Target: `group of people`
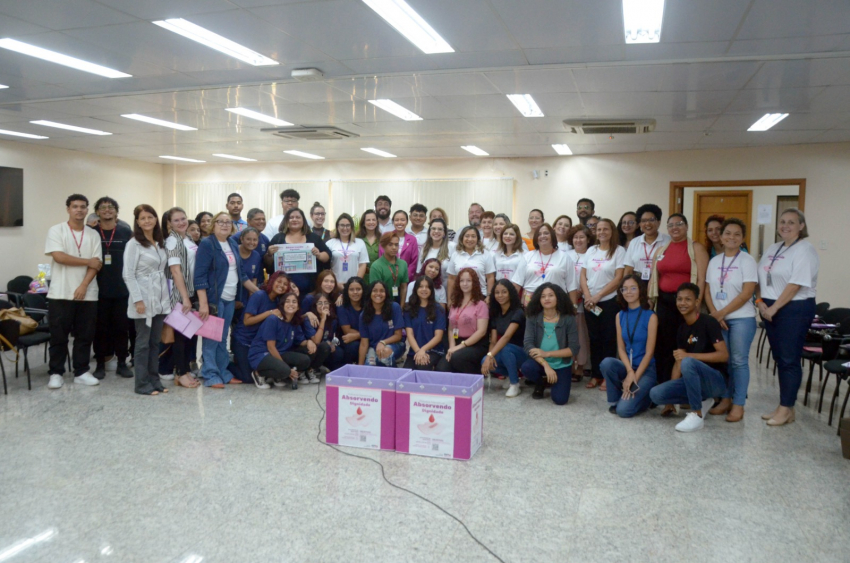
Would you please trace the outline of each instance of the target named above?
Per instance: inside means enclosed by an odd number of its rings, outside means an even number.
[[[567,404],[572,384],[589,377],[585,387],[606,391],[611,412],[628,418],[658,404],[662,416],[678,415],[680,405],[691,409],[675,429],[688,432],[702,428],[706,415],[725,415],[728,422],[742,421],[750,374],[748,360],[758,315],[763,321],[779,373],[780,401],[775,411],[762,417],[773,427],[791,423],[802,374],[800,362],[805,336],[814,316],[819,261],[800,210],[788,209],[777,219],[780,241],[768,247],[758,263],[744,244],[748,226],[739,219],[712,216],[705,222],[706,241],[691,240],[687,218],[678,212],[669,217],[661,233],[662,210],[653,203],[623,214],[618,222],[596,215],[595,202],[583,197],[576,205],[577,224],[566,214],[549,223],[540,209],[530,211],[526,228],[473,202],[465,225],[453,231],[446,210],[419,205],[393,210],[389,196],[378,196],[374,206],[356,219],[344,212],[326,227],[326,210],[318,201],[304,213],[297,190],[281,192],[282,213],[267,221],[264,210],[253,208],[242,219],[243,201],[239,194],[228,195],[225,212],[201,212],[193,220],[178,206],[159,214],[148,204],[135,207],[132,227],[118,223],[119,203],[105,196],[93,205],[97,221],[87,228],[88,199],[74,194],[66,202],[69,220],[49,229],[45,251],[53,260],[50,300],[50,388],[62,387],[69,334],[74,334],[73,366],[76,382],[96,386],[105,375],[107,358],[117,358],[116,375],[135,378],[135,392],[152,395],[168,392],[162,381],[174,379],[177,386],[223,388],[228,384],[251,383],[262,389],[320,382],[321,375],[347,364],[364,364],[499,376],[504,378],[507,398],[522,393],[521,377],[533,388],[532,397]],[[200,372],[194,365],[197,341],[171,329],[164,318],[175,309],[223,320],[221,340],[202,338]],[[286,245],[306,243],[317,263],[316,272],[287,274],[276,269],[275,254]],[[92,342],[98,368],[89,373]],[[133,343],[133,372],[128,368],[129,342]]]

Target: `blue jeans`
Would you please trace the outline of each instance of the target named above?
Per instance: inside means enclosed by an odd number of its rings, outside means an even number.
[[[815,298],[805,300],[791,301],[779,310],[772,321],[764,321],[768,339],[777,367],[780,390],[780,405],[791,408],[794,406],[802,379],[801,357],[805,338],[815,314]],[[773,305],[774,300],[764,299],[764,303],[769,307]]]
[[[629,418],[649,408],[650,402],[649,392],[656,385],[657,377],[654,362],[650,363],[638,382],[639,389],[631,399],[622,399],[623,383],[627,375],[626,365],[621,361],[614,358],[605,358],[600,365],[600,369],[607,384],[607,396],[609,404],[616,405],[616,412],[619,417]]]
[[[551,389],[551,397],[554,403],[558,405],[565,405],[569,399],[571,383],[571,368],[567,367],[555,370],[558,379]],[[543,366],[532,359],[527,359],[522,364],[521,369],[526,379],[536,383],[542,378],[546,377]]]
[[[235,307],[235,301],[226,301],[220,300],[218,304],[218,316],[224,320],[221,343],[205,338],[202,342],[202,351],[203,363],[201,374],[205,386],[210,386],[216,384],[227,383],[233,378],[232,374],[228,371],[229,357],[227,346],[228,335]]]
[[[528,358],[528,354],[519,346],[508,342],[495,356],[497,364],[495,372],[503,375],[507,375],[511,384],[519,384],[519,368]]]
[[[724,398],[733,398],[733,404],[743,406],[745,405],[750,376],[749,363],[749,354],[752,342],[755,336],[757,325],[754,316],[736,319],[726,320],[729,330],[722,330],[723,337],[729,352],[729,359],[728,366],[730,377],[726,393],[721,396]]]
[[[397,362],[403,355],[405,351],[405,342],[399,342],[397,343],[389,344],[388,347],[393,351],[392,355],[382,359],[378,358],[375,349],[371,347],[368,349],[366,357],[366,365],[372,365],[388,367],[395,367]]]
[[[717,370],[698,360],[688,357],[681,360],[681,378],[663,383],[652,388],[650,394],[651,401],[659,405],[688,403],[694,411],[702,410],[702,401],[715,397],[720,397],[725,393],[727,385],[723,375]]]

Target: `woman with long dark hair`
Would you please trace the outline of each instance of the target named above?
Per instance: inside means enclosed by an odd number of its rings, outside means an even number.
[[[434,287],[434,299],[436,303],[442,307],[445,312],[447,305],[447,293],[445,288],[442,283],[442,278],[441,265],[439,259],[431,258],[424,262],[417,278],[424,276],[432,280]],[[409,282],[405,301],[408,302],[414,294],[415,290],[415,284]]]
[[[454,252],[454,244],[449,241],[447,234],[449,230],[445,221],[440,218],[436,218],[431,221],[428,230],[428,236],[420,254],[419,262],[424,265],[427,260],[436,259],[440,262],[442,283],[443,288],[448,288],[448,269],[451,257]]]
[[[371,261],[364,241],[356,238],[353,230],[354,222],[351,216],[343,212],[336,220],[335,229],[331,237],[326,242],[331,254],[331,268],[337,280],[338,288],[341,293],[345,283],[352,277],[363,277]]]
[[[490,338],[489,350],[482,363],[481,374],[489,377],[493,372],[508,376],[508,389],[505,397],[512,398],[518,396],[521,392],[519,381],[519,367],[529,358],[523,347],[526,320],[519,296],[513,284],[504,278],[496,282],[489,307],[489,322]]]
[[[336,307],[326,294],[322,294],[317,296],[309,311],[318,319],[318,324],[315,328],[316,334],[312,337],[318,348],[327,348],[326,353],[324,349],[320,351],[325,357],[321,364],[317,365],[306,374],[309,383],[319,383],[320,376],[324,373],[335,370],[342,366],[344,362],[344,351],[338,344],[336,333],[339,326]]]
[[[213,226],[213,214],[206,211],[202,211],[195,216],[195,221],[199,226],[201,239],[205,238],[212,234]]]
[[[434,370],[444,355],[443,337],[446,331],[446,315],[443,309],[436,301],[434,280],[430,277],[424,275],[417,278],[413,285],[414,291],[405,305],[403,318],[407,334],[407,342],[409,346],[408,357],[404,365],[405,369]],[[431,263],[438,267],[440,263],[433,259]]]
[[[403,355],[405,348],[403,340],[403,319],[401,307],[391,299],[391,294],[387,285],[379,280],[371,282],[360,319],[360,330],[361,338],[358,361],[359,365],[373,365],[389,367],[395,367],[396,363]],[[391,235],[395,237],[394,233],[386,233],[385,236]]]
[[[631,242],[639,233],[637,217],[635,213],[630,211],[627,211],[622,215],[617,224],[617,235],[620,246],[627,250]]]
[[[305,295],[315,289],[316,278],[318,273],[330,267],[330,252],[326,244],[319,236],[312,232],[301,209],[296,207],[288,210],[284,216],[280,232],[271,239],[268,251],[264,258],[267,266],[272,266],[274,255],[278,250],[277,246],[284,244],[296,244],[313,243],[311,252],[316,258],[317,269],[315,273],[294,273],[290,275],[291,282],[298,287],[301,295]]]
[[[363,298],[367,286],[362,278],[356,276],[349,279],[344,286],[342,294],[343,302],[337,311],[340,328],[342,333],[341,342],[343,350],[345,364],[357,364],[361,340],[360,329],[360,321],[364,303]]]
[[[299,376],[309,369],[312,362],[306,338],[303,331],[304,323],[300,315],[298,297],[292,293],[286,293],[276,308],[277,313],[270,314],[260,323],[259,328],[251,343],[248,356],[254,380],[260,389],[269,389],[271,384],[281,387],[289,386],[296,390]]]
[[[369,209],[362,214],[360,218],[358,230],[356,236],[358,240],[362,240],[366,248],[369,260],[365,273],[362,277],[367,286],[370,282],[370,278],[369,274],[371,265],[380,257],[380,240],[382,234],[379,229],[379,222],[375,210]]]

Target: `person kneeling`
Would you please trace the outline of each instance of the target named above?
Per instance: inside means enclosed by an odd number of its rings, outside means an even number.
[[[270,382],[282,387],[289,383],[293,389],[297,388],[299,373],[303,373],[311,367],[312,359],[300,345],[310,341],[305,339],[303,328],[304,323],[299,312],[298,297],[293,293],[287,293],[279,310],[281,315],[270,315],[262,323],[249,348],[248,358],[256,386],[262,389],[270,389]]]
[[[605,358],[600,365],[600,369],[607,383],[607,393],[610,406],[609,411],[625,418],[629,418],[649,408],[650,404],[649,392],[657,383],[654,354],[658,322],[657,317],[650,308],[645,285],[640,283],[640,275],[632,274],[624,279],[620,286],[617,298],[621,310],[616,317],[616,327],[619,359],[613,358]]]
[[[404,308],[404,324],[407,334],[407,341],[409,345],[408,357],[404,364],[404,369],[415,369],[433,371],[446,352],[442,341],[446,331],[446,316],[441,305],[436,302],[436,298],[434,281],[426,275],[422,275],[411,285],[414,289],[414,293],[410,297]]]
[[[722,334],[719,322],[711,316],[699,314],[699,288],[695,284],[685,283],[678,287],[676,298],[676,306],[686,322],[679,328],[677,335],[677,348],[674,352],[675,363],[672,374],[672,380],[655,387],[650,391],[650,399],[656,404],[672,404],[689,403],[692,409],[683,421],[676,425],[675,430],[683,432],[691,432],[701,429],[704,425],[704,419],[712,405],[715,397],[720,397],[725,393],[728,379],[727,364],[729,356]]]
[[[567,403],[570,394],[572,358],[578,354],[579,350],[578,330],[575,318],[575,310],[568,294],[559,286],[546,281],[536,289],[527,307],[527,318],[524,341],[524,348],[531,358],[522,363],[521,370],[528,381],[536,382],[532,398],[543,399],[546,382],[552,385],[551,396],[554,403],[562,406]]]
[[[396,362],[403,356],[406,346],[402,340],[403,320],[401,308],[398,304],[388,299],[389,292],[388,287],[383,281],[378,280],[371,283],[360,320],[360,331],[361,338],[358,361],[358,365],[374,365],[388,367],[396,367]]]

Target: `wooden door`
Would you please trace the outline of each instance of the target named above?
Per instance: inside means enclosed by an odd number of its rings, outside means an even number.
[[[734,217],[743,220],[747,226],[747,235],[744,240],[748,248],[752,248],[751,240],[753,228],[751,219],[752,207],[752,190],[741,190],[737,191],[695,191],[694,196],[694,203],[692,233],[693,239],[705,244],[705,223],[709,216],[720,215],[726,218]]]

